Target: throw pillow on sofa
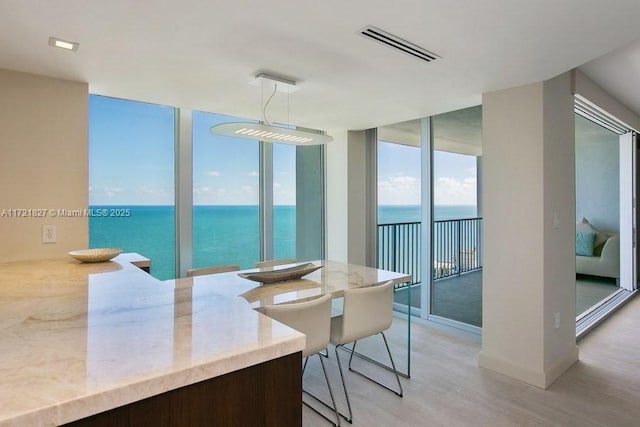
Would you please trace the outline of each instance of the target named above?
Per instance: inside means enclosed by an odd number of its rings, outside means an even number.
[[[594,256],[594,245],[596,237],[596,233],[590,232],[576,232],[576,255],[585,256]]]
[[[594,247],[597,247],[605,243],[608,238],[608,236],[597,229],[584,217],[576,225],[576,233],[595,233],[595,238]]]

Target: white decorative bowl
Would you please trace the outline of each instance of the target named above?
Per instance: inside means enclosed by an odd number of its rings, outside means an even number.
[[[78,250],[69,252],[69,255],[77,260],[87,263],[104,262],[110,260],[121,253],[122,253],[122,249],[116,248],[97,248],[93,249]]]

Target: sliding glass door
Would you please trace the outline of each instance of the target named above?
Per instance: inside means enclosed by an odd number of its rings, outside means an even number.
[[[482,144],[482,106],[477,106],[438,115],[431,118],[432,150],[431,154],[432,212],[432,256],[431,261],[433,274],[429,297],[430,309],[427,317],[434,320],[478,331],[482,324],[482,218],[479,168],[481,164]]]
[[[606,113],[599,110],[577,95],[575,108],[576,212],[576,336],[582,336],[633,295],[637,288],[637,210],[636,206],[638,177],[637,159],[638,149],[637,136],[622,123]]]
[[[576,198],[576,316],[580,317],[619,290],[620,277],[620,240],[621,236],[620,209],[621,205],[620,158],[621,147],[618,134],[576,114],[575,119]]]
[[[482,324],[482,225],[478,169],[481,164],[482,142],[482,112],[481,105],[424,119],[388,125],[378,129],[377,160],[377,195],[378,199],[377,264],[379,268],[411,274],[413,278],[412,284],[396,289],[395,297],[396,307],[403,310],[410,306],[412,315],[476,329]]]

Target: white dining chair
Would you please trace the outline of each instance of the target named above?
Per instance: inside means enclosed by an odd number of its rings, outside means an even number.
[[[351,353],[348,364],[349,370],[391,391],[402,398],[403,392],[397,370],[384,333],[392,324],[393,298],[393,282],[389,281],[381,285],[362,288],[345,289],[342,315],[331,318],[331,329],[330,340],[335,346],[335,352],[343,388],[349,413],[349,417],[343,416],[348,422],[352,422],[352,411],[338,351],[340,347]],[[399,391],[395,390],[388,386],[366,375],[352,367],[352,362],[356,347],[357,341],[381,333],[391,364],[392,370],[395,375]],[[353,346],[350,350],[344,345],[353,342]]]
[[[318,355],[330,395],[332,406],[328,405],[309,392],[302,390],[307,394],[328,407],[335,412],[336,422],[334,422],[318,410],[303,400],[303,403],[335,426],[340,426],[340,418],[323,359],[319,352],[327,347],[329,343],[331,320],[331,294],[327,294],[309,301],[264,306],[261,310],[263,314],[305,334],[306,338],[306,343],[302,354],[304,361],[302,372],[303,377],[310,356]]]
[[[240,270],[240,267],[236,265],[226,265],[224,266],[219,266],[190,269],[186,271],[186,277],[191,277],[203,275],[223,273],[225,272],[238,271]]]
[[[274,260],[269,260],[258,262],[255,263],[255,268],[265,268],[283,265],[288,264],[293,264],[297,263],[297,259],[276,259]]]

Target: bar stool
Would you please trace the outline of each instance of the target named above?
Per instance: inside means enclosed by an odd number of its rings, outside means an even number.
[[[352,411],[348,395],[338,350],[339,346],[350,352],[349,365],[349,370],[362,376],[402,397],[403,391],[395,365],[384,332],[391,326],[393,305],[393,281],[388,281],[382,285],[363,288],[345,289],[344,294],[344,300],[343,315],[331,318],[331,333],[330,340],[335,346],[335,351],[344,392],[349,412],[348,418],[341,414],[348,422],[352,423]],[[356,370],[351,366],[356,346],[358,340],[380,333],[382,336],[398,386],[399,392]],[[353,341],[353,346],[350,350],[344,345]]]
[[[335,423],[323,414],[303,400],[304,404],[335,426],[340,426],[340,418],[323,359],[319,352],[327,347],[329,343],[331,320],[331,294],[326,294],[318,298],[308,301],[264,306],[262,310],[263,314],[305,334],[306,342],[303,352],[304,362],[302,373],[304,375],[309,356],[318,354],[333,406],[329,406],[335,413],[336,419]],[[324,404],[313,395],[303,390],[307,394]]]
[[[209,267],[190,269],[186,271],[186,277],[191,277],[210,274],[215,274],[234,271],[239,271],[240,267],[236,265],[226,265],[224,266],[219,266]]]
[[[268,260],[255,263],[255,268],[264,268],[282,265],[289,264],[293,264],[297,262],[297,260],[295,259],[280,259],[278,260]]]

